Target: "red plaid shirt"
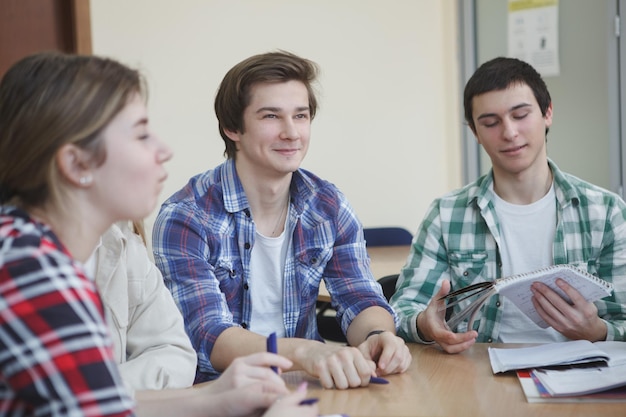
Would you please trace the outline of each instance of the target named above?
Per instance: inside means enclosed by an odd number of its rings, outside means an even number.
[[[9,207],[0,207],[0,416],[38,415],[43,416],[124,416],[132,414],[133,401],[123,386],[112,355],[112,346],[104,319],[102,305],[93,283],[87,279],[81,266],[75,262],[49,227],[35,222],[23,211]]]

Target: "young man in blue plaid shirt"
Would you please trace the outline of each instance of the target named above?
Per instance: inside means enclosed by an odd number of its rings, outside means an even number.
[[[390,302],[400,317],[400,335],[407,340],[425,343],[434,342],[450,353],[462,352],[476,342],[548,342],[572,339],[603,340],[626,340],[626,206],[619,196],[563,172],[547,157],[547,134],[552,122],[552,102],[546,86],[538,73],[527,63],[513,58],[496,58],[482,65],[468,81],[464,94],[465,118],[477,139],[491,159],[492,171],[463,188],[443,196],[432,203],[419,229],[408,260],[399,277],[397,291]],[[445,323],[445,301],[439,299],[453,289],[462,288],[470,284],[534,270],[556,264],[572,264],[614,284],[614,294],[595,303],[587,302],[577,291],[562,280],[556,282],[571,300],[571,304],[540,282],[532,284],[533,303],[540,315],[550,326],[547,330],[537,326],[506,298],[496,295],[488,299],[472,329],[467,329],[467,320],[452,330]],[[453,308],[464,307],[470,299]]]
[[[317,104],[312,85],[318,71],[313,63],[289,53],[276,52],[253,56],[236,65],[226,75],[216,96],[215,108],[228,159],[216,168],[196,176],[163,204],[154,228],[153,245],[155,259],[184,316],[188,333],[198,354],[197,382],[215,378],[234,358],[265,349],[265,336],[274,332],[279,336],[277,352],[291,359],[295,367],[319,378],[324,387],[344,388],[368,385],[372,375],[404,372],[412,360],[404,341],[395,335],[395,316],[371,273],[361,225],[344,195],[332,184],[299,167],[309,146],[311,122],[315,115]],[[315,307],[322,278],[331,296],[342,327],[352,347],[323,344],[317,330]]]

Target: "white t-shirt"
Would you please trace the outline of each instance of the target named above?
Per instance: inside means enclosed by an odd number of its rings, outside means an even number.
[[[251,298],[252,310],[250,324],[250,331],[266,336],[275,331],[278,337],[285,337],[283,314],[283,294],[284,270],[287,252],[290,241],[287,237],[284,230],[279,237],[268,237],[257,232],[254,246],[251,253],[249,289]]]
[[[494,203],[500,226],[501,239],[500,256],[501,254],[503,276],[529,272],[552,265],[553,259],[553,243],[556,230],[556,198],[553,185],[546,195],[536,202],[526,205],[518,205],[507,202],[496,195]],[[533,322],[511,302],[504,297],[500,297],[503,304],[503,313],[500,325],[499,339],[506,343],[522,343],[563,341],[568,339],[552,328],[542,329]]]

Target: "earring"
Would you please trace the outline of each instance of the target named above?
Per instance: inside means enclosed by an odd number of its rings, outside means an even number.
[[[79,179],[79,183],[82,185],[87,185],[91,183],[92,181],[92,177],[90,176],[84,176]]]

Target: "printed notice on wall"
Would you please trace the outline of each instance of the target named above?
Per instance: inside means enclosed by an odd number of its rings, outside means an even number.
[[[517,58],[525,61],[532,65],[542,76],[555,76],[560,74],[559,58],[558,29],[558,0],[508,0],[508,56]]]

